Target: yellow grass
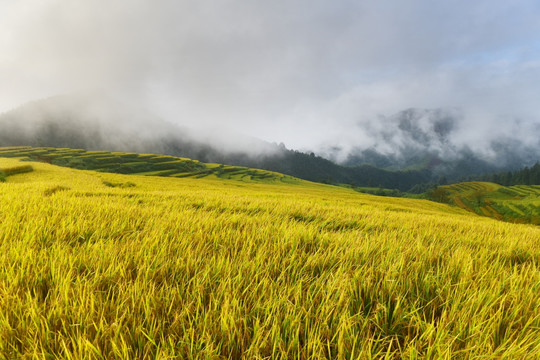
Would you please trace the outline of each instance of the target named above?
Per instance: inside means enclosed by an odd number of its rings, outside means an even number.
[[[534,226],[505,223],[473,215],[461,209],[427,201],[370,196],[339,188],[299,181],[297,185],[253,183],[219,179],[167,178],[119,175],[76,170],[26,161],[35,171],[11,176],[0,187],[0,358],[73,359],[189,359],[338,358],[368,359],[373,358],[440,359],[463,358],[532,359],[540,357],[540,229]],[[16,160],[0,158],[0,167],[11,167]],[[128,187],[112,187],[105,184],[135,184]]]

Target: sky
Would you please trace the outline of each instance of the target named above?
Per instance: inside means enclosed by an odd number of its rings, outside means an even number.
[[[0,0],[0,112],[8,111],[27,101],[76,92],[107,92],[147,108],[170,122],[211,131],[227,130],[286,144],[288,148],[311,149],[324,146],[365,143],[371,141],[361,127],[408,108],[462,108],[471,129],[469,140],[473,142],[487,131],[516,131],[516,127],[505,127],[510,117],[526,125],[540,122],[540,2],[533,0],[451,0],[443,1],[421,0],[332,0],[196,0],[103,0],[81,1],[55,0]]]

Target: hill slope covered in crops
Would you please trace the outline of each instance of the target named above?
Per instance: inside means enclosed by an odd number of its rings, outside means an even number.
[[[494,218],[500,220],[519,223],[529,223],[540,225],[540,185],[518,185],[505,187],[494,183],[484,182],[469,182],[439,187],[435,192],[438,199],[450,202],[462,208],[480,215]]]
[[[0,170],[29,165],[33,171],[8,175],[0,185],[0,351],[2,358],[219,358],[383,358],[480,358],[531,359],[540,357],[540,297],[540,229],[534,226],[501,222],[468,213],[461,209],[430,201],[370,196],[347,189],[300,181],[294,184],[213,177],[163,177],[116,174],[60,167],[47,163],[0,158]]]
[[[278,173],[269,171],[237,166],[232,166],[221,164],[203,163],[196,160],[163,155],[99,151],[87,151],[82,149],[29,147],[0,147],[0,157],[17,158],[28,160],[39,161],[71,168],[125,174],[130,174],[171,177],[182,177],[235,179],[245,181],[297,183],[298,179]]]

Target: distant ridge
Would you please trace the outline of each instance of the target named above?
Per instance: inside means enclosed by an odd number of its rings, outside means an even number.
[[[218,163],[274,171],[310,181],[371,187],[379,187],[408,191],[420,184],[423,190],[425,184],[441,184],[458,181],[463,179],[520,167],[522,163],[537,162],[540,156],[536,150],[518,146],[509,139],[501,139],[492,146],[499,162],[491,162],[467,148],[457,147],[452,141],[452,135],[458,125],[459,111],[436,109],[432,110],[410,109],[381,120],[388,126],[370,130],[380,146],[398,149],[396,154],[386,154],[377,148],[364,149],[361,144],[350,152],[346,160],[340,164],[317,155],[288,149],[283,144],[279,145],[256,139],[228,134],[215,135],[196,133],[191,129],[171,124],[143,109],[133,107],[115,99],[100,95],[64,95],[30,102],[0,116],[0,146],[26,146],[83,149],[90,151],[104,151],[159,154],[189,158],[207,163]],[[336,158],[329,152],[328,158]]]
[[[204,142],[196,138],[189,129],[173,125],[141,110],[135,110],[121,103],[106,97],[97,98],[82,96],[57,96],[42,100],[31,102],[0,116],[0,146],[27,146],[83,149],[91,151],[109,151],[159,154],[184,157],[208,163],[218,163],[273,171],[312,181],[330,183],[343,183],[368,186],[380,186],[405,191],[417,184],[430,181],[430,173],[424,169],[398,172],[378,169],[368,165],[352,167],[341,166],[321,157],[287,149],[283,145],[279,146],[254,139],[241,139],[254,151],[225,149],[222,143],[216,139],[207,138]]]

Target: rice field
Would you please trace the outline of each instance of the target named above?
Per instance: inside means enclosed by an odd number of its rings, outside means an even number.
[[[293,183],[298,180],[290,176],[274,172],[237,166],[232,166],[221,164],[208,164],[186,158],[162,155],[112,152],[104,151],[88,151],[80,149],[66,149],[38,147],[10,147],[8,148],[0,148],[0,158],[16,158],[28,161],[38,161],[83,170],[93,170],[101,172],[155,176],[174,177],[216,178],[242,180],[248,182],[254,181],[263,182],[278,182]]]
[[[518,223],[528,223],[540,225],[540,185],[519,185],[507,187],[492,183],[482,182],[469,182],[439,187],[447,193],[449,198],[453,204],[479,215],[491,217],[500,220]]]
[[[427,359],[540,359],[540,228],[531,225],[513,224],[474,215],[460,208],[422,200],[370,196],[348,189],[296,180],[291,183],[242,178],[230,170],[229,177],[164,177],[116,174],[63,167],[31,161],[29,155],[13,158],[0,158],[0,169],[31,165],[33,171],[6,176],[0,191],[0,359]],[[60,149],[57,157],[74,156],[75,152]],[[141,156],[131,156],[129,162],[136,162]]]

